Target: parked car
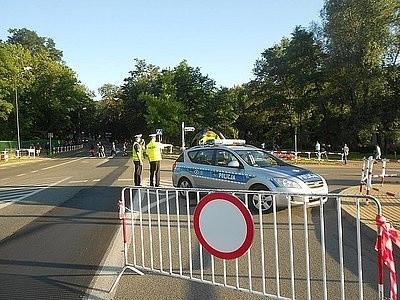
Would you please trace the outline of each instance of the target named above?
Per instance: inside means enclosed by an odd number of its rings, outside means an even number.
[[[289,201],[294,205],[303,205],[305,201],[308,206],[320,205],[320,196],[301,196],[301,194],[312,194],[325,195],[329,192],[326,180],[321,176],[309,170],[289,164],[272,154],[262,149],[247,144],[242,140],[223,140],[212,145],[195,146],[182,152],[173,165],[172,182],[175,187],[184,188],[219,189],[282,192],[294,194]],[[273,208],[273,196],[266,193],[254,193],[249,196],[249,208],[258,212],[260,204],[263,212],[270,212]],[[288,203],[288,197],[279,193],[275,198],[277,207],[286,207]],[[323,201],[328,200],[324,196]],[[182,197],[186,194],[182,192]]]

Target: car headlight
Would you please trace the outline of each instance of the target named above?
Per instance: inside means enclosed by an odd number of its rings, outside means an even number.
[[[292,180],[285,178],[272,178],[271,180],[275,185],[275,186],[279,187],[292,188],[301,189],[301,186],[296,182]]]

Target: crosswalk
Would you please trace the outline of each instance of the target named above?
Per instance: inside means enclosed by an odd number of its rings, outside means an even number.
[[[29,183],[29,186],[23,182],[19,182],[18,186],[12,185],[14,186],[4,186],[0,187],[0,209],[4,208],[14,203],[21,201],[26,198],[42,191],[46,189],[50,188],[70,179],[71,177],[60,178],[56,178],[44,178],[33,183]]]
[[[88,180],[72,180],[72,177],[56,178],[43,178],[32,183],[32,179],[29,179],[29,183],[21,179],[18,181],[18,185],[12,184],[4,185],[0,186],[0,209],[4,208],[12,204],[23,200],[44,190],[52,187],[61,183],[73,184],[80,184],[88,182]],[[133,178],[122,178],[117,180],[125,186],[133,186]],[[160,180],[160,187],[173,187],[171,180]],[[149,184],[149,178],[142,178],[142,186],[145,187],[151,186]],[[98,180],[90,180],[93,181],[100,181]]]

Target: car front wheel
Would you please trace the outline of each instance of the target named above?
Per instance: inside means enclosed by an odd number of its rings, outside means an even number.
[[[254,193],[249,196],[249,207],[253,212],[258,213],[261,205],[261,209],[262,213],[268,213],[272,212],[273,208],[273,197],[274,196],[263,193]],[[253,191],[269,191],[269,189],[265,186],[261,185],[257,185],[253,187],[250,189]]]
[[[186,189],[188,188],[192,188],[192,184],[191,184],[190,180],[184,177],[180,179],[178,183],[178,188]],[[182,198],[186,198],[187,191],[183,190],[180,190],[179,192],[179,196]],[[190,192],[189,195],[190,197]]]

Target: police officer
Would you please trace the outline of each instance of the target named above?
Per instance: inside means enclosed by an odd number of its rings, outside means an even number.
[[[147,150],[147,155],[149,160],[150,166],[150,186],[154,186],[156,187],[160,186],[160,163],[162,159],[162,157],[161,152],[163,148],[163,144],[161,143],[156,141],[156,134],[150,134],[151,141],[148,143],[146,148]],[[154,181],[155,178],[155,183]]]
[[[142,138],[141,140],[142,134],[139,134],[134,136],[135,141],[134,141],[132,153],[132,157],[134,164],[134,182],[135,186],[140,186],[141,184],[141,177],[143,166],[143,160],[144,144]]]

